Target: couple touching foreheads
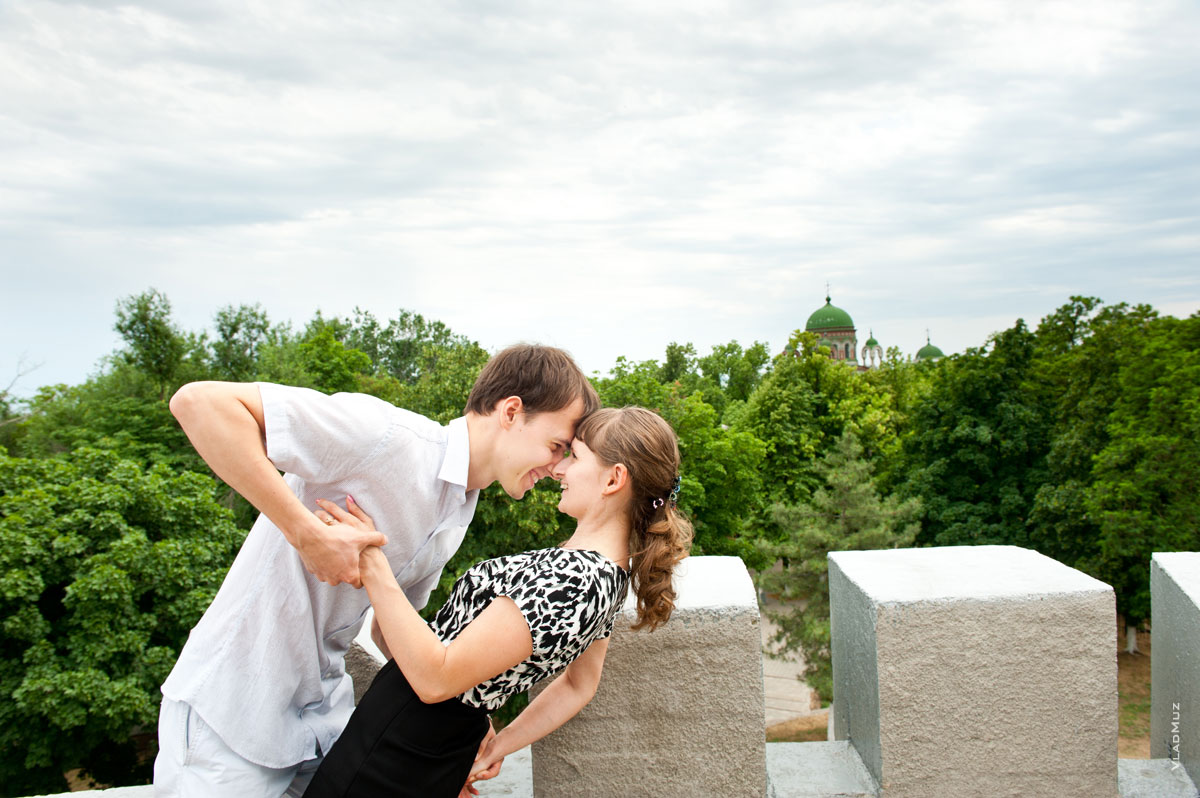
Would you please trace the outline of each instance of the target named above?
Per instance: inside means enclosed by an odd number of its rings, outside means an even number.
[[[552,347],[518,344],[490,359],[473,386],[464,415],[445,426],[367,395],[335,394],[269,384],[192,383],[174,395],[170,407],[197,450],[219,476],[261,511],[213,602],[193,631],[163,689],[155,783],[158,796],[452,796],[477,792],[472,782],[496,776],[504,756],[551,732],[579,711],[596,692],[614,619],[631,584],[637,598],[637,627],[664,623],[673,609],[672,571],[690,547],[691,526],[674,508],[679,486],[679,451],[674,433],[662,418],[643,408],[600,409],[596,392],[568,354]],[[561,482],[560,510],[579,521],[573,536],[556,548],[514,554],[478,563],[456,582],[446,603],[428,625],[418,615],[467,530],[481,489],[496,481],[516,500],[547,475]],[[388,659],[356,709],[343,659],[370,606],[374,607],[373,637]],[[495,734],[487,715],[512,695],[561,670],[560,674],[513,722]]]

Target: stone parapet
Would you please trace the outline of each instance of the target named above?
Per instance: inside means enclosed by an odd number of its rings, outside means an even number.
[[[1169,759],[1173,766],[1184,768],[1193,782],[1200,785],[1200,552],[1153,553],[1151,563],[1152,630],[1151,757]]]
[[[575,718],[533,746],[534,796],[543,798],[582,794],[592,798],[673,795],[761,798],[766,790],[763,684],[759,613],[754,587],[743,563],[736,557],[690,557],[677,570],[675,582],[678,598],[670,621],[653,632],[629,630],[636,617],[632,596],[618,617],[597,695]]]
[[[835,701],[832,726],[835,739],[851,741],[884,798],[1040,796],[1106,798],[1117,795],[1117,679],[1115,601],[1111,587],[1038,553],[1009,545],[831,552],[829,573]]]

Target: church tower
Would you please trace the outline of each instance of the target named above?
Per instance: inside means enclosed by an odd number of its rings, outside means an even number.
[[[883,362],[884,352],[878,341],[874,338],[872,329],[869,337],[864,345],[862,352],[862,366],[859,368],[869,368],[873,369],[881,366]]]
[[[827,293],[825,305],[812,313],[807,322],[805,329],[818,335],[820,346],[828,346],[832,359],[858,366],[856,333],[852,319],[847,312],[831,304],[831,298]]]

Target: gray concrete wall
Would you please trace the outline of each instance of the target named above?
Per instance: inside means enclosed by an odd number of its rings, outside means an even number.
[[[1151,560],[1152,630],[1152,650],[1151,757],[1166,758],[1183,766],[1193,782],[1200,784],[1200,553],[1154,553]]]
[[[758,607],[753,584],[741,560],[734,557],[691,557],[676,571],[677,606],[669,622],[652,633],[628,629],[635,618],[632,599],[618,618],[597,696],[581,713],[557,731],[533,745],[534,795],[538,798],[581,795],[597,798],[660,795],[739,797],[765,795],[766,775],[761,642]]]
[[[1117,795],[1117,709],[1115,601],[1110,587],[1038,553],[1011,546],[976,546],[831,553],[829,557],[834,650],[835,736],[852,741],[885,798],[1039,796],[1105,798]]]
[[[835,699],[830,710],[830,740],[851,740],[870,773],[878,779],[883,770],[880,742],[880,706],[876,627],[877,616],[872,598],[845,575],[835,558],[831,556],[828,571],[828,581],[831,599],[831,657],[835,681]]]

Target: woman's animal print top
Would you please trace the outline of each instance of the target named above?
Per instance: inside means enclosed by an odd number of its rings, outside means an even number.
[[[538,550],[487,560],[470,568],[455,584],[449,598],[429,625],[445,644],[451,641],[498,596],[510,597],[525,616],[532,636],[532,655],[509,670],[459,695],[460,702],[491,711],[500,707],[509,696],[521,692],[571,663],[595,640],[610,636],[616,613],[623,604],[629,581],[626,571],[597,552],[589,550],[555,548]]]

